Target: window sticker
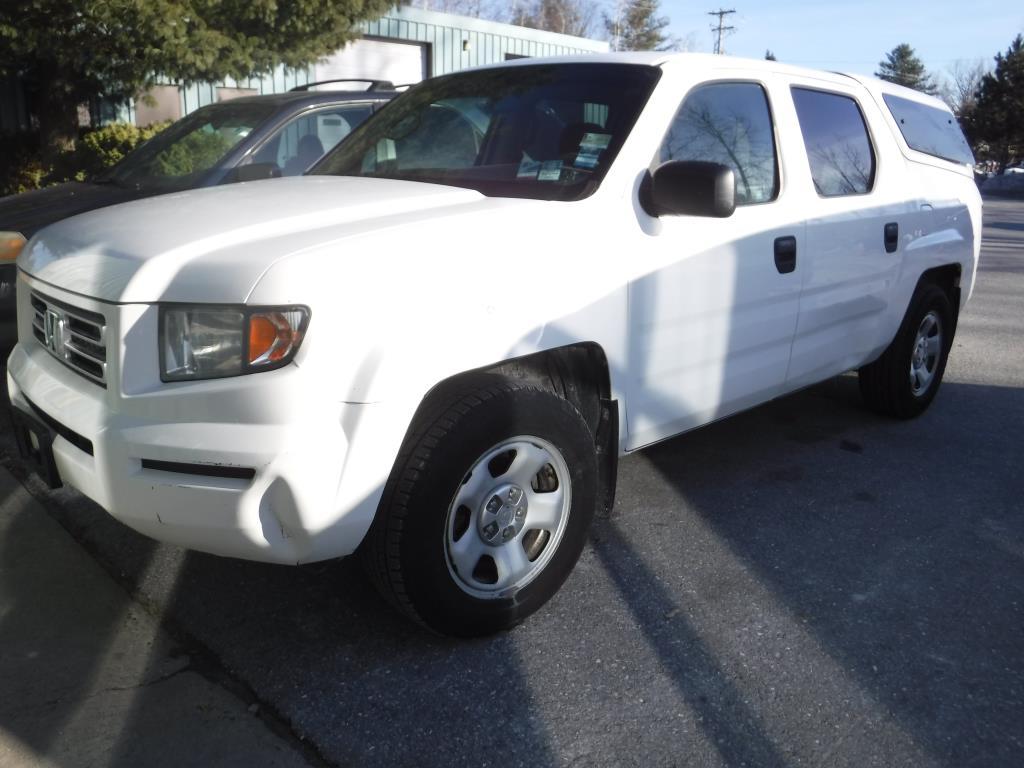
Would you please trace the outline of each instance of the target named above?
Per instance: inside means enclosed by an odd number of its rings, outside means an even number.
[[[517,173],[517,178],[529,178],[536,179],[541,168],[541,163],[527,158],[523,158],[519,166]]]
[[[585,133],[580,142],[579,151],[574,162],[574,166],[578,168],[589,169],[596,168],[601,152],[609,146],[611,138],[611,134],[597,133]]]
[[[561,177],[562,164],[560,160],[550,160],[542,162],[538,177],[538,181],[559,181]]]

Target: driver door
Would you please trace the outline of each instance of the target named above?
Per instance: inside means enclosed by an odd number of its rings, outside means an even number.
[[[627,410],[628,448],[632,450],[728,415],[774,397],[783,390],[797,320],[803,267],[804,223],[798,203],[781,184],[780,161],[768,86],[761,81],[727,81],[701,84],[687,94],[659,150],[657,161],[694,160],[718,163],[734,169],[737,207],[731,217],[662,216],[653,230],[649,246],[643,250],[643,275],[629,285],[629,372],[632,388]]]

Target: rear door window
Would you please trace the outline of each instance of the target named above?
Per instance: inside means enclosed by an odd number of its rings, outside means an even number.
[[[865,194],[872,190],[875,173],[875,157],[864,118],[856,100],[845,95],[802,88],[793,88],[792,93],[816,191],[821,197],[828,197]]]
[[[973,153],[952,113],[946,110],[931,106],[909,99],[883,93],[884,102],[895,120],[908,146],[912,149],[956,163],[974,165]]]
[[[709,84],[698,87],[688,94],[676,115],[660,149],[660,161],[697,161],[712,162],[727,166],[734,171],[736,182],[736,200],[738,205],[767,202],[775,198],[778,192],[778,170],[771,113],[764,89],[757,83],[734,82]]]

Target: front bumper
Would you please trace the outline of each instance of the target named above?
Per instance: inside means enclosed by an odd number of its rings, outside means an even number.
[[[108,305],[46,288],[47,294],[107,317],[108,339],[148,339],[152,353],[142,356],[123,342],[110,344],[107,388],[95,385],[61,363],[24,329],[7,365],[11,406],[51,426],[53,462],[59,477],[137,531],[162,541],[216,554],[270,562],[299,563],[345,555],[355,550],[370,526],[405,428],[391,423],[383,406],[340,402],[332,386],[315,380],[295,364],[279,370],[227,379],[171,384],[161,384],[156,366],[156,307],[145,305]]]

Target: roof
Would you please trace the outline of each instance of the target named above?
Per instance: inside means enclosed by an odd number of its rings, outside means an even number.
[[[941,98],[882,79],[857,75],[848,75],[873,93],[882,94],[889,94],[937,108],[948,112],[952,112],[951,108]]]
[[[923,93],[877,78],[848,73],[812,69],[769,60],[702,53],[640,52],[612,52],[578,55],[522,59],[488,65],[487,68],[525,66],[542,63],[612,63],[654,66],[692,66],[712,70],[748,69],[827,79],[848,78],[869,89],[887,93],[891,93],[938,106],[945,106],[941,100]]]

